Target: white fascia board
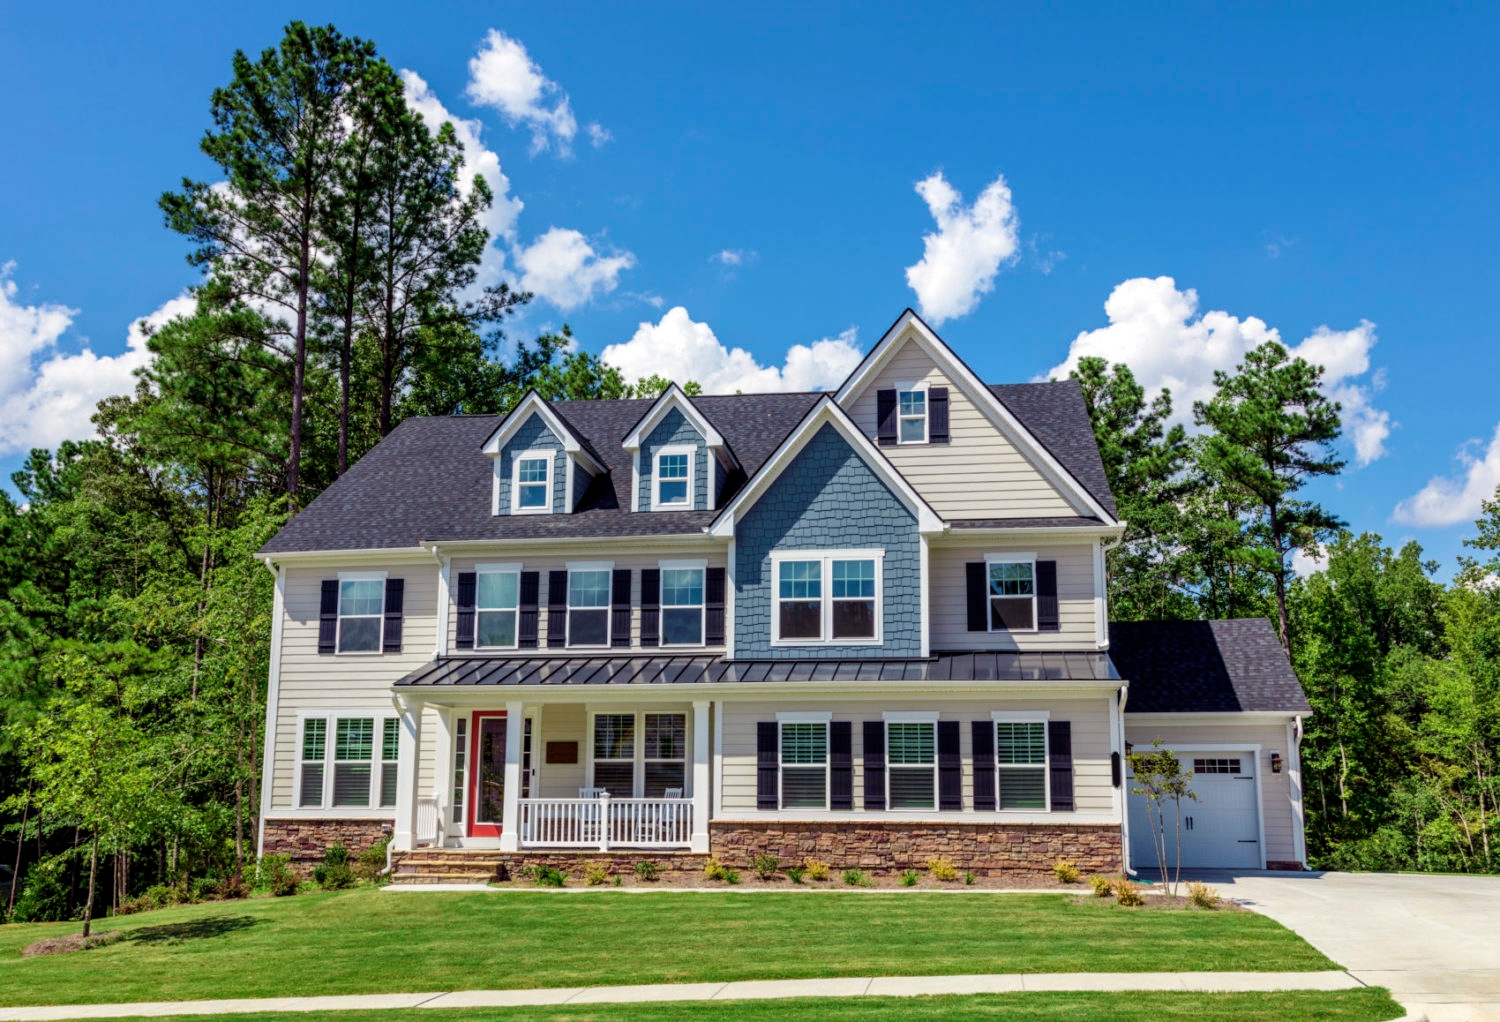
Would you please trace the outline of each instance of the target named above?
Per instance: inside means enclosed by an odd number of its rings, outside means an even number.
[[[560,441],[568,455],[593,468],[596,474],[607,470],[583,448],[580,439],[570,430],[537,392],[532,390],[522,399],[485,442],[482,452],[491,456],[498,456],[506,443],[527,420],[531,414],[537,414]]]
[[[413,547],[397,548],[368,548],[344,550],[293,551],[257,554],[257,558],[274,570],[274,565],[281,564],[292,566],[322,566],[333,567],[367,565],[373,562],[381,564],[432,563],[432,544],[422,544]]]
[[[911,309],[907,308],[835,394],[839,405],[848,406],[866,389],[895,351],[898,342],[909,326],[913,337],[975,405],[1022,450],[1023,454],[1078,506],[1089,510],[1107,524],[1116,524],[1117,520],[1050,453],[969,368],[956,356],[948,345]]]
[[[1112,696],[1121,689],[1119,681],[1065,680],[1013,682],[984,680],[976,681],[917,681],[856,683],[844,682],[723,682],[711,684],[589,685],[526,688],[527,705],[580,704],[649,710],[685,706],[709,696],[738,705],[753,704],[765,712],[774,713],[789,702],[825,704],[835,706],[875,699],[930,703],[941,698],[1071,699]],[[490,708],[501,694],[495,685],[396,686],[391,684],[392,696],[404,702],[450,706],[463,709]],[[558,650],[545,659],[568,660],[568,651]]]
[[[1282,711],[1179,712],[1124,713],[1124,724],[1126,728],[1138,726],[1263,726],[1268,723],[1292,720],[1307,711],[1289,709]]]
[[[736,515],[753,505],[824,424],[831,424],[864,461],[917,517],[919,534],[936,534],[944,532],[945,523],[880,451],[850,419],[847,412],[826,394],[814,406],[765,463],[746,487],[722,510],[709,529],[712,535],[728,538],[733,536]]]
[[[704,439],[705,444],[711,449],[725,449],[726,445],[723,437],[693,404],[687,394],[674,382],[663,393],[622,443],[622,447],[627,450],[639,450],[651,432],[672,407],[677,407]]]

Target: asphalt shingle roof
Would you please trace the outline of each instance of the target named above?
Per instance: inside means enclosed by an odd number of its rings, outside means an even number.
[[[989,389],[1066,470],[1114,517],[1118,515],[1079,383],[1074,379],[1041,383],[989,385]]]
[[[1311,712],[1306,696],[1269,620],[1261,617],[1228,620],[1111,622],[1109,656],[1130,687],[1126,713],[1138,713],[1268,711]]]

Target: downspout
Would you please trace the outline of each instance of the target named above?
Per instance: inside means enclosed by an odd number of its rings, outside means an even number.
[[[1126,780],[1127,765],[1125,761],[1125,735],[1124,716],[1128,695],[1129,683],[1123,682],[1119,694],[1119,746],[1121,753],[1121,806],[1122,861],[1125,873],[1131,877],[1136,877],[1137,873],[1130,860],[1129,819],[1129,789]]]

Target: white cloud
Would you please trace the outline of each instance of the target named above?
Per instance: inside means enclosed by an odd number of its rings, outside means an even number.
[[[1326,552],[1316,548],[1310,552],[1298,548],[1293,551],[1291,561],[1291,568],[1297,576],[1304,578],[1323,570],[1327,567],[1327,561]]]
[[[1150,396],[1166,386],[1172,392],[1173,420],[1192,425],[1192,403],[1212,399],[1214,370],[1233,371],[1249,351],[1268,341],[1281,341],[1279,332],[1257,317],[1238,318],[1222,311],[1199,312],[1199,297],[1194,289],[1179,290],[1172,277],[1130,279],[1116,286],[1103,306],[1110,325],[1078,334],[1070,346],[1067,359],[1046,375],[1064,379],[1085,356],[1101,356],[1113,363],[1126,363]],[[1389,413],[1373,406],[1373,395],[1384,387],[1383,372],[1364,380],[1370,369],[1370,351],[1377,342],[1375,324],[1364,319],[1357,327],[1341,331],[1322,326],[1288,351],[1324,367],[1323,390],[1342,404],[1345,432],[1354,447],[1356,463],[1363,466],[1383,456],[1392,425]]]
[[[616,288],[620,273],[634,265],[635,257],[629,252],[600,255],[579,231],[553,227],[530,245],[516,250],[514,259],[522,273],[520,284],[523,290],[531,291],[565,310],[587,302],[597,294],[607,294]]]
[[[470,75],[466,95],[475,104],[490,107],[502,113],[513,126],[523,124],[532,131],[532,154],[555,146],[559,155],[569,156],[578,125],[566,92],[543,74],[522,43],[495,29],[490,29],[477,54],[469,62]],[[598,124],[591,124],[586,128],[595,147],[609,140],[609,132]]]
[[[600,358],[619,369],[630,382],[656,374],[684,382],[691,380],[700,383],[707,394],[826,390],[838,386],[858,364],[861,358],[855,327],[832,338],[824,338],[809,345],[795,344],[789,349],[782,367],[760,365],[750,353],[741,348],[727,349],[706,323],[692,321],[686,309],[679,305],[667,311],[658,323],[643,322],[628,343],[606,346]]]
[[[599,148],[613,140],[613,135],[609,130],[604,128],[599,123],[589,123],[586,127],[591,143],[595,148]]]
[[[1018,247],[1018,221],[1009,186],[1001,176],[984,189],[972,206],[964,207],[961,194],[949,184],[939,170],[916,185],[916,191],[927,204],[939,230],[925,235],[923,259],[906,269],[907,282],[917,295],[923,316],[936,325],[972,311],[982,295],[991,291],[1002,263],[1014,262]]]
[[[54,350],[79,311],[54,304],[27,306],[17,303],[15,283],[8,278],[13,263],[0,268],[0,454],[9,454],[37,447],[53,448],[64,439],[85,439],[96,435],[90,419],[101,399],[134,391],[135,371],[151,361],[146,345],[149,334],[175,317],[192,313],[196,300],[184,293],[129,327],[126,350],[115,356],[100,356],[86,346],[74,354]]]
[[[756,252],[752,250],[746,250],[724,249],[710,257],[710,261],[717,262],[726,267],[738,267],[754,261],[756,257]]]
[[[1497,427],[1483,456],[1477,458],[1473,452],[1483,442],[1477,439],[1470,441],[1460,449],[1457,456],[1465,471],[1462,478],[1435,476],[1416,494],[1399,502],[1394,509],[1393,518],[1398,523],[1416,526],[1447,526],[1480,518],[1482,501],[1493,498],[1500,483],[1500,426]]]

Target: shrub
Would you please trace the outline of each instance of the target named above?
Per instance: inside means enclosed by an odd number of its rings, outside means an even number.
[[[522,875],[531,880],[535,886],[560,888],[564,886],[568,874],[550,865],[532,865],[523,868]]]
[[[960,874],[952,861],[945,857],[938,857],[928,861],[926,865],[931,876],[938,881],[947,882],[960,880]]]
[[[971,886],[975,884],[978,875],[972,870],[966,870],[963,875],[964,884]]]
[[[347,848],[341,844],[335,843],[325,850],[323,862],[313,869],[313,879],[321,887],[328,890],[337,890],[353,886],[356,879],[353,869],[350,865],[350,855]]]
[[[706,859],[703,874],[706,879],[715,880],[720,880],[724,879],[726,869],[716,857],[711,856]]]
[[[619,874],[615,874],[613,878],[613,886],[618,887],[623,887],[623,877]]]
[[[1144,904],[1144,900],[1137,885],[1126,879],[1122,878],[1114,883],[1114,891],[1116,899],[1121,906],[1138,907]]]
[[[584,879],[587,886],[598,886],[606,884],[610,879],[610,873],[606,864],[595,862],[585,863],[584,870]]]
[[[779,858],[767,852],[758,854],[751,859],[751,868],[762,881],[773,880],[781,864]]]
[[[354,872],[359,879],[372,882],[379,882],[383,879],[382,874],[387,864],[387,851],[391,837],[387,835],[360,852],[355,859]]]
[[[53,862],[44,862],[36,865],[27,873],[25,881],[17,898],[10,920],[14,922],[42,922],[61,921],[67,918],[67,891],[56,874]]]
[[[740,873],[736,870],[727,868],[722,870],[721,878],[723,882],[729,885],[737,885],[741,879]]]
[[[819,882],[828,880],[831,873],[831,868],[829,864],[815,858],[809,857],[804,860],[804,867],[807,875],[811,880]]]
[[[801,884],[805,875],[806,871],[805,867],[799,866],[789,866],[784,871],[793,884]]]
[[[903,872],[900,879],[901,886],[914,887],[919,882],[920,876],[916,870],[908,869]]]
[[[196,878],[190,881],[189,887],[190,895],[188,900],[193,903],[215,899],[219,895],[220,882],[217,878],[204,876]]]
[[[1113,893],[1113,881],[1109,878],[1101,876],[1092,876],[1088,878],[1088,883],[1093,892],[1094,896],[1101,898],[1109,898]]]
[[[869,874],[859,868],[845,869],[842,874],[842,879],[845,885],[863,887],[873,887],[873,881]]]
[[[1052,866],[1052,871],[1059,882],[1067,884],[1075,883],[1080,879],[1081,873],[1075,863],[1059,858]]]
[[[255,886],[276,896],[286,896],[296,894],[299,886],[299,879],[290,866],[290,856],[282,854],[263,855],[257,865],[255,877]]]
[[[641,880],[649,882],[657,880],[660,874],[660,867],[655,862],[647,860],[642,860],[635,864],[633,870],[636,877]]]
[[[1207,909],[1215,909],[1220,901],[1216,890],[1209,887],[1200,881],[1191,881],[1186,885],[1189,901],[1196,907]]]

